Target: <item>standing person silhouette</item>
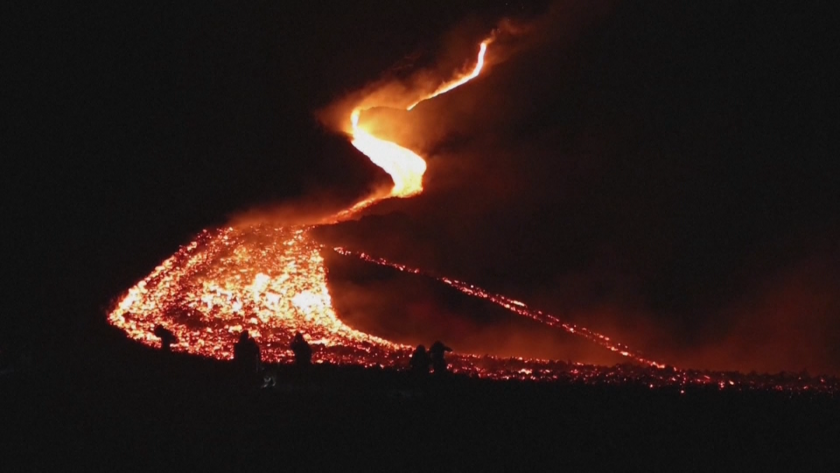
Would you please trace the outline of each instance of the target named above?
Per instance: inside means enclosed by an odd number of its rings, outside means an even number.
[[[173,332],[159,324],[154,327],[153,334],[161,339],[161,350],[165,352],[171,352],[171,344],[178,341],[176,337]]]
[[[294,354],[295,358],[295,363],[299,366],[307,366],[311,365],[311,361],[312,351],[311,347],[300,332],[297,332],[290,345],[290,348]]]
[[[255,373],[259,371],[261,356],[259,347],[254,339],[250,337],[249,331],[243,331],[240,335],[238,342],[234,346],[234,362],[240,367],[243,372]]]
[[[420,375],[426,375],[429,373],[429,369],[432,362],[428,354],[424,345],[418,345],[412,355],[410,361],[411,372]]]
[[[255,339],[249,335],[247,354],[247,358],[246,358],[251,365],[254,373],[258,373],[261,368],[261,351]]]
[[[440,341],[435,341],[429,351],[431,359],[433,370],[435,374],[443,374],[447,372],[448,365],[444,357],[445,353],[453,351],[450,347],[446,346]]]

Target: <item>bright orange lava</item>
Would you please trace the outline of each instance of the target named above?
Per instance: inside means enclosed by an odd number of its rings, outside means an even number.
[[[392,178],[394,185],[390,197],[408,197],[418,194],[423,190],[422,179],[426,169],[426,163],[421,157],[412,151],[395,143],[378,138],[363,129],[359,124],[360,116],[363,110],[356,108],[350,115],[353,137],[352,144],[375,164],[388,173]],[[407,110],[412,110],[417,104],[452,90],[464,84],[477,77],[483,68],[485,55],[490,39],[481,42],[475,66],[471,72],[463,74],[441,85],[433,92],[408,106]],[[371,204],[366,200],[361,207]]]
[[[152,345],[158,343],[152,332],[155,323],[162,323],[175,333],[178,339],[173,349],[216,358],[231,358],[231,340],[244,328],[263,346],[264,357],[271,361],[283,361],[291,356],[286,349],[295,331],[306,333],[313,345],[323,349],[320,358],[335,362],[358,362],[376,358],[376,354],[408,348],[355,330],[342,323],[335,314],[326,282],[326,270],[319,246],[308,236],[306,227],[273,228],[251,227],[246,229],[227,228],[212,232],[206,231],[159,266],[149,276],[132,288],[109,317],[110,322],[122,328],[133,338]]]
[[[411,110],[419,103],[447,92],[462,85],[478,76],[483,68],[484,64],[484,59],[487,48],[490,42],[489,38],[481,43],[479,52],[475,67],[471,72],[462,76],[440,85],[433,93],[414,103],[407,107],[407,110]]]
[[[284,362],[293,357],[287,346],[296,332],[304,332],[313,348],[315,363],[356,364],[366,366],[405,366],[412,348],[355,330],[342,322],[334,309],[327,284],[327,270],[321,252],[325,250],[307,234],[311,226],[276,227],[257,225],[202,232],[195,240],[180,249],[127,292],[108,315],[109,322],[125,331],[130,338],[155,347],[159,339],[152,334],[155,324],[162,324],[177,336],[172,350],[221,359],[232,358],[232,347],[240,331],[248,330],[261,346],[264,361]],[[706,386],[718,389],[768,389],[789,392],[839,392],[840,384],[836,378],[770,375],[751,377],[736,373],[720,373],[678,369],[653,361],[604,335],[561,321],[554,316],[529,308],[526,304],[451,278],[440,277],[436,279],[474,297],[482,298],[524,316],[582,337],[638,363],[603,367],[547,360],[454,354],[448,358],[453,372],[497,379],[561,380],[591,384],[640,384],[648,388]],[[323,221],[328,224],[353,217],[360,210],[386,197],[409,197],[422,192],[422,179],[427,165],[419,155],[396,144],[375,137],[359,125],[360,109],[352,112],[353,145],[391,176],[395,185],[388,195],[374,196]],[[481,44],[476,66],[408,107],[451,90],[480,75],[489,40]],[[336,247],[338,253],[422,276],[423,271]]]
[[[450,278],[438,277],[437,280],[454,288],[468,295],[487,300],[517,314],[551,326],[560,328],[571,334],[582,337],[624,357],[630,358],[641,364],[657,368],[666,368],[665,364],[648,359],[622,344],[613,340],[606,336],[583,327],[561,321],[556,317],[538,310],[531,309],[524,303],[499,294],[495,294],[474,285]],[[389,262],[380,258],[376,258],[364,253],[354,252],[338,247],[334,251],[347,256],[354,256],[368,262],[393,268],[403,272],[431,276],[421,270],[403,265]]]
[[[280,227],[252,226],[203,232],[197,239],[181,249],[130,290],[108,316],[109,322],[122,329],[132,338],[150,345],[157,344],[157,337],[152,334],[155,325],[160,324],[174,332],[178,340],[173,346],[173,350],[219,358],[231,358],[233,338],[242,330],[248,330],[261,346],[266,360],[283,361],[291,356],[286,346],[297,331],[307,334],[315,350],[315,361],[385,366],[394,364],[409,347],[395,343],[352,329],[340,321],[335,312],[326,282],[326,270],[319,246],[307,233],[308,227]],[[360,110],[354,110],[351,116],[353,128],[353,144],[393,178],[394,186],[389,195],[372,197],[325,220],[329,223],[344,220],[385,197],[408,197],[421,192],[426,163],[419,155],[398,145],[373,136],[358,125]],[[458,77],[446,90],[438,89],[430,97],[452,89],[478,75],[480,66],[468,77]],[[479,60],[482,64],[486,43],[481,44]]]
[[[362,129],[358,124],[361,111],[357,109],[351,114],[351,121],[353,129],[353,146],[367,156],[375,164],[387,172],[392,178],[394,185],[390,196],[397,197],[408,197],[418,194],[423,190],[422,179],[426,169],[426,163],[420,156],[408,149],[400,146],[395,143],[380,139]]]

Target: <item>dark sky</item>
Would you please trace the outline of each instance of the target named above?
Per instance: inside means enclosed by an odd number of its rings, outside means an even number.
[[[375,245],[393,257],[497,288],[596,328],[618,331],[628,340],[678,360],[703,365],[840,371],[840,165],[837,160],[837,78],[832,68],[837,43],[827,1],[778,6],[757,2],[559,2],[550,11],[538,2],[355,2],[330,9],[273,2],[187,2],[155,2],[28,11],[8,39],[17,47],[9,66],[13,125],[5,149],[8,250],[7,290],[14,302],[8,326],[48,335],[97,321],[105,305],[201,229],[253,207],[313,196],[350,201],[383,177],[345,142],[315,121],[314,113],[402,62],[435,62],[453,31],[473,36],[506,14],[528,19],[538,37],[463,91],[416,110],[418,126],[435,126],[425,196],[383,207],[380,213],[403,212],[340,229],[342,238]]]

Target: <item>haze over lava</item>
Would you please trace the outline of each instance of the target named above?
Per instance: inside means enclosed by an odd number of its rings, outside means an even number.
[[[769,135],[759,147],[726,127],[756,127],[732,109],[725,85],[742,86],[729,74],[714,77],[714,89],[668,60],[653,56],[643,46],[655,44],[677,58],[692,40],[691,28],[717,16],[668,16],[674,10],[664,7],[656,20],[668,25],[634,43],[622,22],[623,15],[640,15],[636,7],[621,4],[595,9],[558,4],[539,20],[527,24],[527,42],[498,46],[517,51],[493,70],[493,46],[487,58],[492,74],[405,111],[413,103],[394,82],[378,83],[318,114],[334,129],[352,133],[352,110],[362,110],[358,123],[371,134],[395,142],[426,157],[425,192],[408,200],[381,203],[365,212],[382,216],[320,229],[319,239],[487,287],[624,341],[672,364],[715,368],[836,371],[836,269],[811,262],[837,257],[835,241],[837,227],[831,206],[819,200],[835,193],[829,173],[805,148],[797,165],[778,158],[765,167],[766,149],[794,151],[789,144]],[[713,50],[735,30],[741,38],[762,27],[757,19],[742,25],[733,19],[699,44]],[[698,64],[712,72],[724,67],[743,75],[760,74],[711,55],[702,56]],[[808,177],[809,187],[786,183],[787,195],[769,191],[791,174]],[[805,215],[788,205],[795,196],[816,211]],[[796,284],[796,273],[810,274],[816,285]],[[774,296],[785,292],[787,311],[779,311]],[[735,19],[751,14],[732,7]],[[759,64],[758,71],[772,70],[772,64]],[[686,147],[683,143],[705,143],[704,147]],[[802,71],[814,69],[805,61]]]
[[[815,104],[823,100],[817,91],[832,89],[822,65],[830,62],[811,27],[812,13],[783,6],[759,12],[749,7],[679,7],[660,2],[649,8],[616,1],[582,5],[559,1],[541,18],[526,24],[527,39],[489,48],[489,75],[405,113],[396,106],[373,108],[365,114],[376,131],[426,155],[425,193],[405,201],[381,203],[364,219],[317,231],[326,241],[488,287],[563,318],[611,335],[658,358],[680,366],[738,370],[840,372],[840,207],[840,173],[832,156],[830,120]],[[369,292],[354,286],[358,300],[374,300],[381,283],[369,283]],[[516,52],[496,67],[492,62],[499,46]],[[518,346],[551,354],[553,341]],[[763,26],[782,22],[792,27],[777,37]],[[812,57],[795,54],[793,44],[816,52]],[[635,26],[643,20],[649,23],[642,33]]]

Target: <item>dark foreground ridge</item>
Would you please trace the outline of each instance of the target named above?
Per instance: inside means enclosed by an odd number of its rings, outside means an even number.
[[[15,466],[7,471],[63,470],[72,465],[111,471],[139,470],[234,471],[328,470],[407,471],[575,471],[640,469],[655,472],[673,468],[683,471],[784,469],[832,470],[839,466],[835,451],[840,433],[840,402],[834,396],[696,389],[680,395],[679,390],[652,390],[636,385],[620,386],[486,381],[456,375],[419,381],[407,372],[317,365],[303,371],[290,365],[273,366],[275,387],[244,386],[230,363],[159,351],[117,340],[49,359],[42,356],[28,371],[7,372],[0,379],[4,430],[11,434],[2,446],[3,464]]]

